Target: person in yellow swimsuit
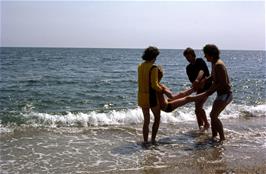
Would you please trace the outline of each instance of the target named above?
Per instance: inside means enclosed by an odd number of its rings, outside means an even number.
[[[152,128],[152,134],[151,141],[154,145],[156,141],[155,141],[159,126],[160,122],[160,110],[161,112],[160,105],[158,95],[159,94],[161,94],[165,92],[163,87],[159,85],[158,76],[158,67],[154,65],[155,62],[157,57],[160,53],[158,48],[150,46],[151,47],[146,48],[141,58],[145,61],[144,62],[138,65],[138,104],[142,109],[142,110],[144,117],[143,130],[143,134],[144,144],[148,143],[149,128],[150,118],[150,110],[151,110],[154,116],[154,122]]]

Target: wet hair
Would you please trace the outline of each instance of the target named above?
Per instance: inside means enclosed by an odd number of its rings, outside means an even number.
[[[155,59],[156,59],[156,58],[160,53],[158,48],[157,47],[149,46],[150,47],[146,48],[142,56],[142,59],[148,61]]]
[[[185,49],[183,53],[183,54],[186,58],[186,55],[190,54],[194,56],[195,58],[196,56],[196,55],[193,49],[189,47]]]
[[[220,52],[217,46],[213,44],[208,44],[204,46],[203,50],[204,54],[206,54],[212,57],[217,60],[220,58]]]

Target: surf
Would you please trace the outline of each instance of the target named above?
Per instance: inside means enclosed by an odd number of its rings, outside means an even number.
[[[139,107],[127,109],[125,108],[108,109],[103,111],[97,110],[86,111],[78,112],[70,112],[46,113],[38,112],[33,110],[25,112],[20,112],[17,117],[6,122],[5,123],[1,122],[1,132],[8,132],[7,127],[12,127],[16,126],[25,125],[36,127],[78,127],[76,128],[85,127],[112,126],[115,125],[123,126],[123,125],[127,126],[139,124],[143,124],[143,115],[141,109]],[[253,106],[241,105],[235,104],[231,104],[221,113],[220,117],[222,120],[248,118],[265,117],[266,109],[266,104],[264,104]],[[191,122],[195,122],[195,118],[194,107],[181,107],[170,113],[161,112],[161,124],[171,124]],[[211,110],[211,106],[207,106],[205,109],[208,120],[209,118],[209,114]],[[153,116],[151,111],[151,122],[153,122]]]

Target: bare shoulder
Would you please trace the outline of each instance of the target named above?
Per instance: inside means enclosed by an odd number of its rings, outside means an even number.
[[[216,60],[218,61],[215,63],[215,68],[225,68],[225,65],[223,61],[219,59],[220,60]]]
[[[216,65],[223,65],[224,66],[225,65],[223,61],[220,59],[218,59],[216,63]]]

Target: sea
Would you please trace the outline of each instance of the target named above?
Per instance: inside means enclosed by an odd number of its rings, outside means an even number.
[[[225,63],[230,77],[233,94],[233,101],[225,109],[220,116],[224,126],[226,141],[217,145],[210,141],[211,131],[203,133],[198,132],[193,102],[176,109],[171,113],[161,112],[161,123],[157,137],[157,146],[142,147],[142,131],[143,115],[141,110],[137,105],[137,67],[142,61],[141,57],[144,49],[69,48],[42,48],[0,47],[0,169],[0,173],[108,173],[231,173],[266,173],[266,56],[265,51],[231,50],[221,50],[221,58]],[[163,83],[176,93],[192,86],[186,74],[187,61],[183,56],[183,49],[161,49],[156,64],[161,65],[164,71]],[[208,119],[216,93],[208,98],[204,106]],[[205,59],[202,50],[195,50],[198,57]],[[150,134],[154,116],[151,113]],[[209,69],[211,65],[207,62]]]

